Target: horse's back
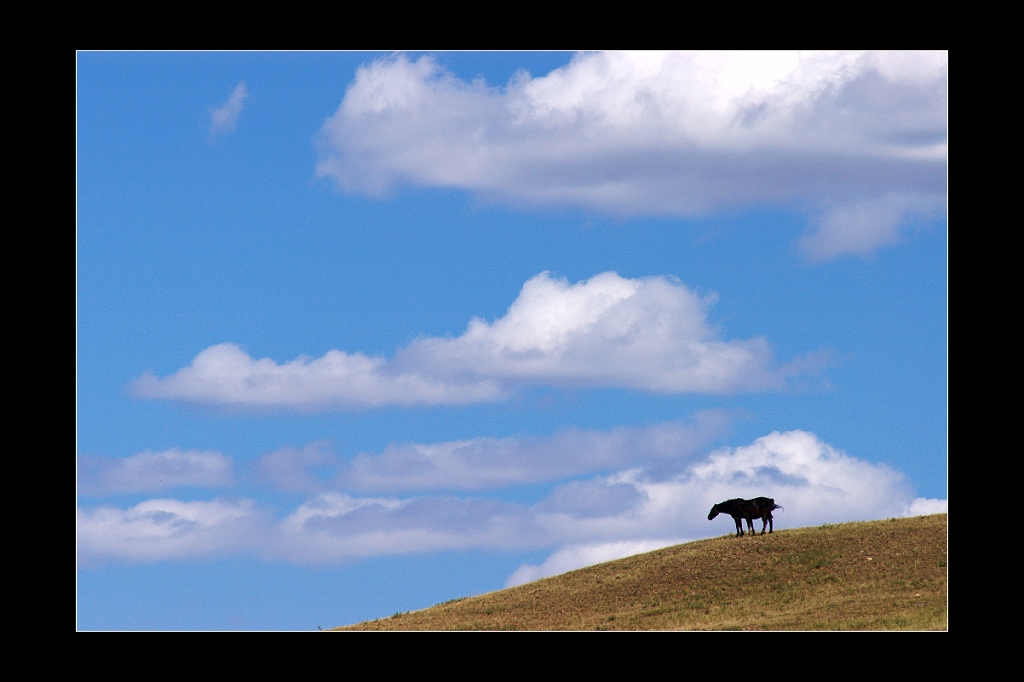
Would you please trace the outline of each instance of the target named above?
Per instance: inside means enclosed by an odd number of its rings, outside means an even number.
[[[763,497],[759,497],[749,501],[752,506],[756,509],[759,515],[771,515],[771,512],[775,509],[782,508],[776,504],[774,498]]]

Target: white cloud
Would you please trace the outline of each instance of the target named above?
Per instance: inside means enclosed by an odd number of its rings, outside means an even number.
[[[876,250],[879,246],[898,242],[904,235],[905,229],[919,217],[933,215],[945,209],[943,198],[932,195],[910,195],[895,193],[878,198],[834,204],[823,211],[821,219],[815,224],[815,230],[800,241],[800,247],[807,258],[813,261],[826,261],[845,254],[864,255]]]
[[[554,554],[539,566],[522,566],[516,579],[578,568],[588,560],[601,561],[689,539],[732,533],[731,519],[706,520],[711,505],[732,497],[771,496],[784,507],[775,513],[776,529],[940,512],[946,510],[946,501],[915,498],[901,474],[883,465],[869,463],[841,452],[805,431],[768,434],[746,446],[717,451],[694,463],[688,454],[671,475],[656,474],[656,467],[638,466],[591,479],[565,480],[533,506],[491,497],[432,496],[394,497],[361,497],[336,490],[318,494],[277,520],[253,500],[193,502],[164,499],[150,500],[124,510],[108,506],[78,510],[79,559],[86,563],[107,560],[145,561],[192,558],[242,553],[297,563],[329,563],[373,556],[471,549],[506,551],[552,548]]]
[[[526,282],[504,317],[491,323],[474,318],[462,336],[455,338],[418,338],[391,360],[333,350],[315,361],[303,356],[281,366],[267,357],[256,361],[236,345],[225,343],[203,350],[190,365],[163,379],[147,373],[132,386],[137,396],[236,408],[321,410],[387,406],[454,405],[505,399],[518,387],[533,384],[575,387],[619,387],[661,393],[726,393],[783,389],[791,376],[813,369],[806,357],[782,367],[776,367],[768,341],[760,337],[726,342],[706,319],[714,297],[703,297],[671,278],[625,279],[610,271],[573,285],[542,273]]]
[[[301,448],[288,447],[265,455],[255,464],[261,478],[284,490],[314,493],[338,489],[370,493],[390,493],[431,490],[491,490],[513,485],[549,482],[576,476],[615,471],[628,466],[670,464],[677,468],[726,430],[728,419],[723,412],[707,411],[697,414],[692,422],[672,421],[645,427],[621,427],[606,431],[570,429],[548,436],[532,437],[479,438],[437,443],[411,443],[391,445],[379,453],[362,453],[348,460],[336,456],[322,443],[314,443]]]
[[[701,296],[680,283],[665,277],[626,279],[608,271],[573,285],[543,273],[527,281],[504,317],[491,324],[474,318],[463,335],[455,339],[418,339],[397,355],[395,362],[460,375],[464,373],[519,381],[582,386],[615,386],[665,393],[691,392],[718,393],[782,388],[784,376],[773,367],[769,343],[760,337],[739,341],[722,341],[707,321],[707,310],[715,298]]]
[[[235,132],[239,118],[249,95],[244,82],[239,82],[234,89],[226,102],[221,106],[210,111],[210,125],[209,132],[211,138],[230,134]]]
[[[913,499],[909,485],[903,474],[881,464],[873,464],[850,456],[821,441],[813,434],[803,431],[790,431],[783,433],[775,432],[758,439],[752,445],[712,453],[706,462],[694,467],[689,478],[682,484],[698,486],[704,492],[706,506],[733,497],[751,498],[761,495],[772,497],[785,508],[783,512],[788,526],[899,516],[903,506]]]
[[[914,498],[903,475],[883,465],[871,463],[843,454],[805,431],[768,434],[747,446],[720,450],[688,468],[684,473],[663,479],[652,477],[642,470],[631,470],[605,479],[608,485],[632,485],[643,495],[627,513],[619,511],[607,517],[567,513],[551,514],[545,522],[547,526],[558,525],[561,535],[586,534],[588,540],[678,536],[701,537],[732,532],[732,519],[709,521],[705,518],[712,505],[729,498],[766,496],[774,498],[784,508],[775,514],[777,526],[792,527],[897,516]]]
[[[860,211],[858,220],[843,219],[855,207],[904,195],[941,207],[945,193],[947,133],[947,52],[772,52],[609,52],[577,54],[569,64],[537,78],[521,72],[502,88],[457,79],[429,56],[411,62],[403,55],[361,67],[338,109],[320,130],[318,175],[334,179],[343,190],[379,196],[402,184],[458,188],[512,203],[578,206],[619,215],[697,215],[744,206],[770,204],[825,212],[822,229],[842,232],[822,240],[857,246],[830,249],[811,237],[810,254],[815,260],[868,250],[893,241],[891,214],[871,220],[871,212]],[[917,215],[909,208],[895,218],[900,225]]]
[[[541,565],[522,565],[505,581],[505,587],[511,587],[585,567],[655,550],[681,543],[686,540],[676,538],[665,540],[643,540],[603,543],[592,545],[576,545],[562,548],[553,553]]]
[[[942,513],[948,513],[948,500],[943,500],[931,498],[917,498],[904,508],[899,516],[910,517],[908,516],[928,515]]]
[[[300,563],[324,563],[376,556],[481,548],[507,550],[544,545],[551,541],[534,522],[524,505],[482,498],[432,497],[404,499],[379,498],[375,499],[355,498],[342,494],[328,493],[319,496],[300,507],[280,524],[280,540],[274,547],[275,556]]]
[[[608,505],[606,515],[595,509],[579,510],[551,503],[560,497],[558,489],[534,510],[538,524],[552,537],[562,538],[567,546],[557,550],[541,566],[523,565],[509,577],[507,585],[584,567],[588,554],[579,547],[641,547],[635,552],[648,551],[642,543],[665,546],[665,538],[698,538],[733,533],[732,518],[720,516],[709,522],[706,517],[713,504],[734,497],[772,496],[784,508],[775,512],[774,527],[785,528],[947,512],[947,500],[914,498],[904,476],[884,465],[866,462],[842,453],[806,431],[793,431],[766,435],[747,446],[724,449],[689,467],[685,473],[666,479],[654,478],[639,468],[590,482],[592,486],[632,486],[638,493],[626,507],[618,503]],[[609,560],[598,556],[592,563]],[[591,491],[590,498],[601,497]]]
[[[342,465],[342,460],[332,452],[330,443],[318,441],[299,448],[288,446],[266,454],[259,458],[254,464],[254,469],[260,481],[268,483],[285,492],[312,494],[323,491],[330,486],[330,480]]]
[[[107,506],[77,510],[78,559],[83,565],[107,560],[150,561],[218,556],[239,552],[251,552],[266,539],[267,522],[252,500],[227,501],[223,500],[185,502],[172,499],[151,499],[125,510]]]
[[[134,382],[133,389],[139,397],[170,399],[190,403],[239,408],[308,410],[421,405],[454,405],[495,400],[505,396],[493,382],[447,383],[414,371],[401,374],[389,373],[385,359],[333,350],[313,361],[304,355],[280,366],[269,358],[254,360],[235,344],[222,343],[202,351],[189,366],[168,377],[159,378],[147,373]]]
[[[160,491],[175,487],[188,486],[208,487],[227,486],[233,483],[232,460],[219,452],[188,450],[173,448],[159,452],[146,451],[124,458],[109,458],[84,455],[78,458],[78,485],[80,493],[94,495]]]

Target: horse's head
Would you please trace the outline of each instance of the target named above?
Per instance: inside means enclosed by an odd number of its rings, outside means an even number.
[[[708,520],[712,520],[720,513],[718,503],[712,507],[710,512],[708,516]]]

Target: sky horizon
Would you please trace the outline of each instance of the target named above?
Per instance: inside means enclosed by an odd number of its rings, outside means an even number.
[[[947,52],[751,52],[80,52],[77,56],[77,627],[81,630],[313,630],[391,615],[686,541],[729,534],[731,519],[706,520],[710,506],[727,498],[768,495],[781,504],[776,529],[947,511]]]

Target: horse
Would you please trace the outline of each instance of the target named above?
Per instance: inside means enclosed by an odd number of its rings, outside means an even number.
[[[769,534],[773,532],[773,520],[772,511],[776,509],[782,509],[781,505],[777,505],[773,498],[762,497],[758,497],[751,500],[745,501],[746,517],[750,532],[753,533],[753,519],[758,518],[762,519],[762,526],[761,535],[765,534],[765,528],[767,525]]]
[[[753,520],[758,518],[762,520],[762,528],[761,535],[765,534],[765,527],[769,528],[768,533],[773,532],[773,522],[772,511],[782,507],[776,504],[772,498],[759,497],[751,500],[746,500],[742,498],[734,498],[717,504],[713,506],[708,516],[708,520],[714,519],[718,514],[723,513],[729,514],[733,519],[736,525],[737,532],[736,537],[743,536],[742,521],[747,520],[748,531],[751,535],[755,534]]]
[[[749,530],[753,533],[752,516],[748,517],[752,512],[751,508],[743,498],[734,498],[714,505],[711,510],[708,516],[708,520],[712,520],[721,513],[729,514],[733,519],[736,525],[736,536],[739,537],[743,535],[742,524],[743,519],[747,519]]]

